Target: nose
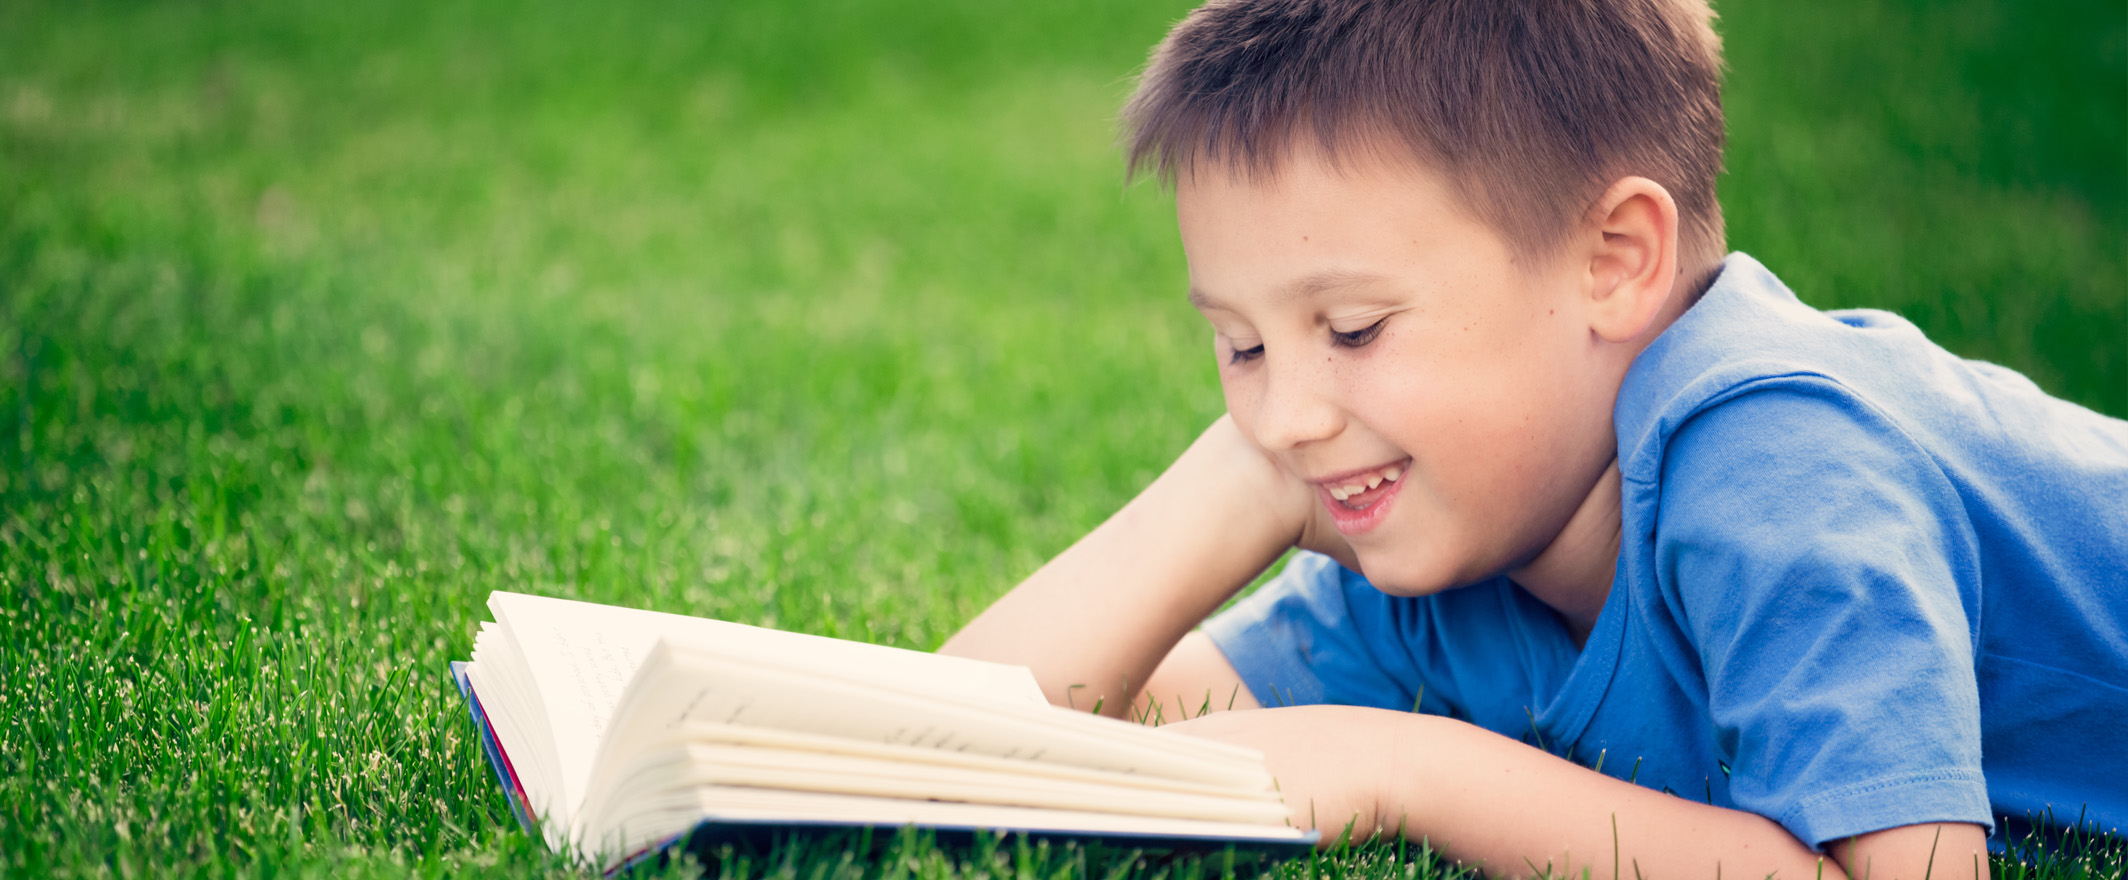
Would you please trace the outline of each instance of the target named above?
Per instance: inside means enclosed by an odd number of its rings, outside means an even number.
[[[1345,413],[1331,391],[1332,372],[1327,363],[1296,363],[1297,358],[1279,359],[1274,354],[1266,357],[1265,383],[1250,420],[1250,430],[1257,443],[1267,451],[1287,451],[1335,437],[1345,426]]]

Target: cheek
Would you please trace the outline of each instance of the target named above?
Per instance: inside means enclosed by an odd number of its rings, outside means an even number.
[[[1351,391],[1347,404],[1360,421],[1390,438],[1408,453],[1425,457],[1463,425],[1466,414],[1458,407],[1468,389],[1468,377],[1462,374],[1462,365],[1452,356],[1444,357],[1441,345],[1414,332],[1393,340],[1365,369],[1355,371],[1348,377]]]
[[[1227,363],[1223,352],[1215,350],[1214,356],[1218,369],[1218,376],[1228,412],[1242,425],[1247,426],[1260,396],[1260,383],[1251,379],[1257,371],[1237,369]]]
[[[1526,466],[1521,455],[1544,403],[1532,400],[1520,374],[1525,367],[1502,352],[1455,345],[1453,339],[1395,365],[1396,369],[1373,371],[1356,396],[1367,413],[1362,416],[1413,458],[1423,481],[1434,501],[1470,513],[1470,506],[1518,486]]]
[[[1228,413],[1245,432],[1253,425],[1256,407],[1260,397],[1244,377],[1238,377],[1226,370],[1221,371],[1221,386]]]

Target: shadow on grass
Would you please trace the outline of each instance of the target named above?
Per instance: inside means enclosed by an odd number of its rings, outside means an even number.
[[[732,880],[939,880],[1010,878],[1017,880],[1232,880],[1239,877],[1268,877],[1283,880],[1475,880],[1486,875],[1446,859],[1426,845],[1402,842],[1343,845],[1291,859],[1231,848],[1197,852],[1150,850],[1103,842],[1034,839],[1023,835],[945,834],[910,828],[893,832],[843,829],[799,835],[788,833],[741,838],[725,835],[703,836],[614,875],[627,878],[702,877]],[[1990,861],[1990,875],[1999,880],[2092,880],[2128,877],[2128,840],[2087,830],[2032,834]],[[1543,871],[1540,876],[1566,878],[1609,876],[1608,872],[1585,868]],[[1960,877],[1959,871],[1947,870],[1937,876]],[[1621,873],[1636,874],[1631,866],[1621,866]]]
[[[1478,875],[1448,862],[1429,847],[1401,842],[1350,847],[1288,858],[1266,851],[1232,847],[1186,850],[1135,847],[1117,841],[1044,839],[1023,835],[959,834],[910,829],[888,832],[865,829],[840,829],[816,833],[739,837],[724,835],[699,836],[659,857],[645,860],[616,875],[630,878],[703,876],[727,880],[770,878],[794,880],[911,880],[915,878],[1015,878],[1019,880],[1079,880],[1228,880],[1239,877],[1334,877],[1370,880],[1454,880]]]
[[[2038,825],[2011,821],[2009,836],[2016,840],[2005,853],[1993,859],[1992,876],[1998,880],[2089,880],[2128,877],[2128,838],[2105,834],[2104,830],[2086,823],[2081,814],[2073,824],[2059,824],[2052,814],[2040,818]]]

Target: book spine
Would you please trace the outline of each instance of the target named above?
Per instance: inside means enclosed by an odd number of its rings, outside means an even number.
[[[460,693],[467,701],[469,712],[484,752],[504,791],[505,797],[513,813],[526,831],[535,837],[540,835],[537,818],[530,812],[527,797],[511,762],[495,737],[490,723],[466,672],[468,664],[463,662],[451,662],[450,668],[451,675]]]

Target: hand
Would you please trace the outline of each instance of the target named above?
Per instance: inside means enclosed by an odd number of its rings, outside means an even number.
[[[1233,478],[1239,483],[1254,484],[1265,508],[1280,522],[1285,533],[1293,535],[1292,546],[1328,555],[1349,569],[1359,571],[1357,556],[1336,527],[1314,486],[1286,469],[1242,432],[1230,416],[1223,416],[1205,432],[1204,441],[1215,443],[1224,456]]]
[[[1121,718],[1163,658],[1190,630],[1300,541],[1310,511],[1317,508],[1308,485],[1287,474],[1224,417],[1205,431],[1165,472],[1121,510],[998,601],[939,648],[938,652],[1030,667],[1052,704],[1102,707],[1104,713]]]
[[[1309,512],[1296,547],[1324,554],[1334,559],[1347,569],[1364,574],[1355,552],[1336,527],[1329,512],[1318,500],[1313,486],[1306,483],[1299,483],[1308,494]]]
[[[1219,713],[1164,726],[1185,734],[1242,745],[1262,751],[1296,827],[1321,830],[1320,848],[1336,845],[1350,825],[1352,842],[1363,842],[1379,834],[1397,834],[1404,820],[1394,784],[1402,737],[1396,735],[1395,719],[1417,717],[1385,710],[1343,706],[1314,705]]]

